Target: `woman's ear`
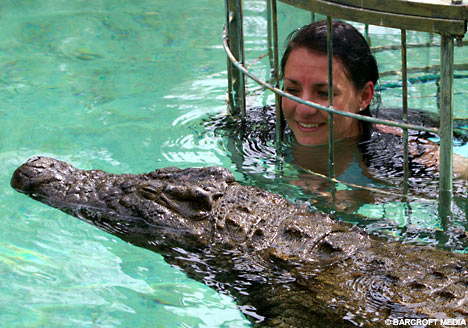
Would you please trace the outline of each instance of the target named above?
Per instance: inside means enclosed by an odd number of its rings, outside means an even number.
[[[359,103],[361,108],[365,109],[371,102],[373,98],[374,94],[374,84],[372,81],[368,81],[365,86],[364,86],[360,92],[359,97],[360,102]]]

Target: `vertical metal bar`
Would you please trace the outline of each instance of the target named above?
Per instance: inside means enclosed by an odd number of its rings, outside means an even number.
[[[434,40],[434,36],[433,33],[429,33],[428,32],[427,37],[426,47],[430,47]]]
[[[272,17],[271,0],[267,0],[267,35],[268,49],[268,53],[270,68],[270,76],[268,77],[269,81],[272,81],[273,76],[274,64],[273,45],[272,26]]]
[[[371,46],[371,41],[369,33],[369,25],[367,24],[365,24],[365,32],[364,30],[365,34],[364,32],[365,38],[366,40],[369,45],[370,48]]]
[[[232,74],[233,66],[229,59],[227,59],[227,69],[228,85],[227,98],[228,110],[231,116],[234,112],[233,105],[233,87]]]
[[[244,43],[243,22],[243,17],[242,0],[237,0],[237,12],[238,16],[237,33],[239,41],[239,45],[240,61],[244,66],[245,62]],[[239,90],[240,94],[239,96],[241,109],[242,119],[245,120],[246,112],[246,106],[245,83],[245,76],[239,72],[240,76]]]
[[[227,34],[229,38],[229,46],[233,54],[242,65],[245,61],[244,56],[243,30],[242,7],[242,0],[226,0],[226,24]],[[231,83],[228,87],[230,105],[229,106],[230,114],[236,116],[241,114],[243,119],[245,118],[245,109],[246,105],[245,96],[245,78],[243,74],[228,61],[228,83]]]
[[[232,115],[234,114],[234,110],[233,105],[234,104],[233,85],[232,77],[233,73],[233,66],[229,59],[227,57],[227,69],[228,83],[227,100],[229,113]],[[230,41],[231,30],[230,32],[230,29],[231,14],[230,9],[230,0],[225,0],[225,6],[226,24],[226,34]]]
[[[316,18],[315,13],[311,12],[311,21],[313,24],[316,20]]]
[[[441,34],[441,79],[440,83],[441,87],[440,96],[440,131],[441,131],[439,155],[439,215],[443,220],[448,218],[451,213],[452,187],[452,169],[453,139],[453,95],[454,51],[454,40],[452,35]]]
[[[278,87],[279,85],[279,50],[278,43],[277,14],[277,5],[276,0],[270,0],[271,2],[272,25],[273,45],[273,55],[274,61],[273,74],[275,81],[276,86]]]
[[[401,48],[402,82],[402,99],[403,113],[402,118],[403,122],[408,123],[408,88],[407,65],[407,53],[406,34],[406,30],[401,29]],[[404,175],[403,182],[404,195],[407,195],[408,191],[409,167],[409,156],[408,158],[409,150],[408,143],[409,139],[408,134],[408,129],[403,127],[403,141],[404,145],[403,154]]]
[[[278,89],[280,84],[279,77],[279,50],[278,46],[277,11],[277,5],[276,0],[270,0],[271,2],[272,25],[273,43],[273,48],[274,66],[273,73],[275,85]],[[276,122],[276,145],[278,150],[280,150],[282,142],[284,129],[283,124],[283,119],[281,107],[281,99],[279,95],[275,93],[275,100]]]
[[[333,106],[333,50],[333,42],[332,19],[330,16],[327,16],[327,47],[328,69],[328,99],[329,107]],[[329,136],[328,140],[329,150],[328,148],[329,156],[329,178],[335,178],[334,165],[334,141],[333,130],[334,126],[333,121],[333,114],[329,112],[328,116],[329,130]]]

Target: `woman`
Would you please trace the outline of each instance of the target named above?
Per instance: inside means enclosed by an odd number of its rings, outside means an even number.
[[[379,76],[377,64],[364,37],[351,25],[341,21],[332,21],[333,41],[333,107],[346,112],[370,116],[370,105]],[[328,106],[327,22],[323,21],[304,26],[291,34],[288,38],[287,46],[281,62],[281,72],[283,80],[283,90],[305,100]],[[299,144],[308,146],[326,144],[328,141],[329,125],[327,112],[298,103],[283,96],[281,103],[283,114],[288,125]],[[401,144],[402,130],[382,125],[373,125],[363,121],[339,115],[333,115],[333,132],[335,141],[359,137],[364,154],[372,152],[367,150],[379,141],[388,140],[389,136],[398,137],[390,142]],[[428,168],[438,167],[438,146],[434,143],[430,142],[417,132],[412,132],[409,141],[409,153],[413,164]],[[468,179],[468,161],[464,158],[454,154],[454,172],[456,177]],[[364,156],[365,165],[370,167],[371,161]],[[388,134],[384,138],[381,134]]]
[[[337,109],[352,113],[357,113],[370,116],[369,106],[374,95],[374,88],[379,77],[377,64],[365,39],[352,25],[339,21],[332,22],[333,36],[333,106]],[[281,66],[284,90],[302,99],[314,102],[324,106],[328,106],[328,70],[327,47],[327,22],[319,22],[304,26],[289,36],[289,41],[281,62]],[[305,145],[315,145],[327,143],[328,138],[328,113],[296,102],[283,96],[282,103],[282,109],[287,123],[299,143]],[[336,140],[363,135],[369,137],[369,124],[347,117],[339,115],[334,115],[334,136]]]
[[[403,141],[401,129],[371,123],[335,114],[334,119],[335,158],[334,169],[336,178],[346,183],[373,186],[379,181],[388,186],[400,188],[403,178]],[[328,113],[283,97],[281,102],[282,110],[288,126],[285,132],[287,136],[283,154],[286,160],[285,165],[294,164],[300,175],[288,177],[283,172],[282,176],[290,183],[300,186],[300,190],[309,190],[329,198],[330,183],[322,177],[328,175]],[[333,107],[343,111],[371,116],[370,106],[375,94],[375,89],[379,76],[377,64],[364,37],[352,25],[336,20],[333,24]],[[218,132],[228,137],[226,145],[234,161],[249,180],[254,179],[256,184],[280,192],[274,188],[281,185],[268,174],[269,168],[275,166],[276,148],[269,143],[275,138],[275,110],[270,106],[247,109],[244,125],[228,117],[224,119],[216,118],[214,126]],[[289,36],[285,52],[281,61],[281,72],[284,90],[302,99],[328,106],[327,22],[318,22],[300,28]],[[438,164],[438,146],[428,140],[429,134],[410,130],[410,192],[427,197],[438,198],[437,168]],[[466,158],[454,155],[454,176],[458,178],[454,186],[454,194],[466,195],[468,167]],[[357,195],[357,190],[346,190],[340,187],[335,199],[363,198],[357,203],[372,203],[374,195]],[[408,114],[410,123],[427,125],[430,121],[426,114],[412,111]],[[394,119],[398,110],[380,110],[379,117]],[[291,133],[296,138],[290,139]]]

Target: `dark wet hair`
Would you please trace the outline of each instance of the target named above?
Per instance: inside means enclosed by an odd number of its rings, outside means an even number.
[[[355,29],[352,25],[342,21],[332,21],[333,41],[333,57],[340,60],[346,70],[346,74],[357,90],[362,90],[368,81],[372,81],[376,86],[379,76],[377,62],[372,54],[369,46],[362,34]],[[281,61],[281,76],[283,77],[287,61],[291,52],[296,49],[301,48],[305,48],[312,52],[316,52],[327,55],[327,21],[320,21],[304,26],[293,32],[288,36],[286,49]],[[361,120],[363,137],[365,139],[370,138],[371,129],[371,125],[367,122]],[[362,115],[371,116],[370,111],[370,106],[369,106],[359,113]]]

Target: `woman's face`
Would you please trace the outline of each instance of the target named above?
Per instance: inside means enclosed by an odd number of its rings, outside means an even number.
[[[289,56],[285,67],[283,87],[285,91],[305,100],[317,103],[323,106],[328,106],[328,61],[327,56],[316,52],[312,52],[305,48],[299,48],[292,51]],[[296,102],[283,96],[282,101],[282,107],[285,118],[299,143],[305,145],[315,145],[328,143],[328,113]],[[373,83],[369,81],[363,89],[359,91],[348,77],[341,61],[333,58],[333,107],[346,112],[358,113],[360,108],[366,108],[372,99],[374,90]],[[339,115],[334,115],[334,140],[357,136],[361,133],[358,120]]]

